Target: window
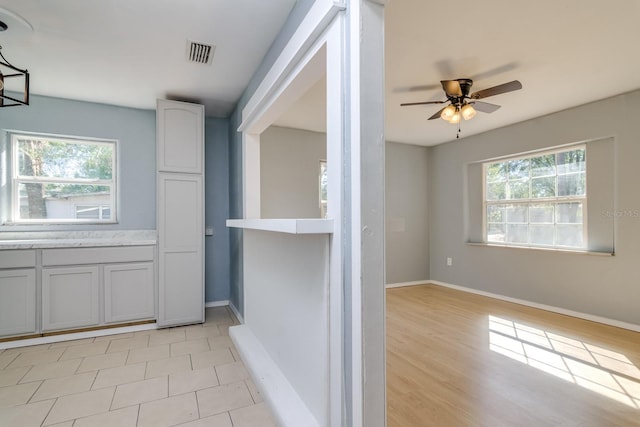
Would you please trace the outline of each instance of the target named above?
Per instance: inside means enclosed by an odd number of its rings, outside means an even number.
[[[115,222],[116,178],[116,141],[70,139],[47,135],[11,134],[12,170],[12,221],[19,223],[60,223]]]
[[[484,208],[484,226],[486,242],[518,246],[527,246],[578,249],[586,249],[586,214],[587,210],[586,175],[586,151],[584,145],[525,157],[516,157],[496,162],[489,162],[482,165],[485,185]]]
[[[321,218],[327,218],[327,162],[324,160],[320,160],[319,185],[319,194],[320,204]]]

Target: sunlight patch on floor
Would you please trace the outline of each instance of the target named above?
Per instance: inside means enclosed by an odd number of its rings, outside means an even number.
[[[633,408],[640,409],[640,370],[623,354],[578,340],[560,335],[495,316],[489,315],[489,345],[491,350],[515,360],[625,404]]]

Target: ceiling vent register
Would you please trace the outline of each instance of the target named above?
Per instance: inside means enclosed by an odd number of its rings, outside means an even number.
[[[187,40],[187,61],[189,62],[203,64],[211,64],[214,55],[215,49],[215,45],[209,44]]]

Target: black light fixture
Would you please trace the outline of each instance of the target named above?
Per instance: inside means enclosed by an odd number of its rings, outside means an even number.
[[[16,67],[9,63],[3,55],[1,50],[3,46],[0,46],[0,107],[4,107],[25,105],[29,105],[29,74],[27,70],[23,70]],[[22,100],[5,94],[5,83],[9,80],[14,81],[18,81],[21,79],[24,87]],[[5,31],[8,27],[4,22],[0,21],[0,31]]]

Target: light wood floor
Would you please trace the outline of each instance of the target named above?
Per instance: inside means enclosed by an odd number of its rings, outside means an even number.
[[[433,285],[387,289],[387,418],[389,427],[433,426],[444,427],[469,426],[582,426],[640,426],[640,333],[630,331]]]

